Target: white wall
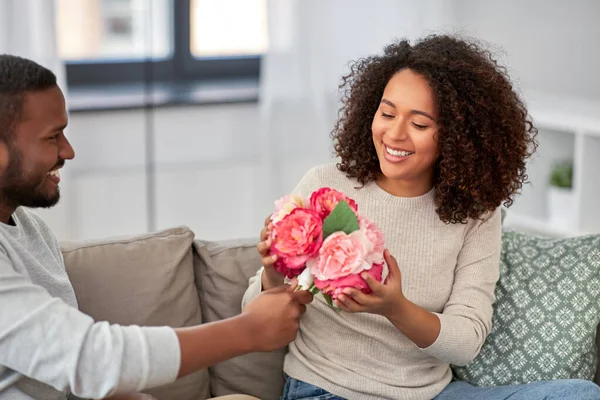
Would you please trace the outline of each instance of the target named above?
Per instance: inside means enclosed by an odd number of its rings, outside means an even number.
[[[571,1],[557,0],[456,0],[455,16],[458,27],[467,33],[492,43],[496,45],[506,53],[502,58],[509,66],[511,74],[522,88],[566,95],[600,99],[600,0],[575,0]]]
[[[154,110],[150,119],[141,110],[110,112],[77,113],[72,115],[68,133],[77,153],[76,160],[66,166],[71,174],[66,180],[64,195],[69,201],[69,219],[62,238],[89,238],[142,232],[148,230],[147,219],[145,159],[145,135],[147,124],[152,124],[156,137],[156,229],[182,224],[189,225],[201,238],[218,239],[256,235],[275,198],[291,190],[309,167],[332,159],[325,146],[336,110],[331,98],[319,106],[325,108],[326,126],[311,123],[312,110],[303,103],[286,102],[269,108],[251,104],[165,108]],[[325,3],[317,2],[302,11],[314,13],[304,17],[315,25],[309,40],[327,38],[331,51],[323,53],[314,48],[308,53],[325,55],[317,64],[307,67],[311,73],[318,71],[317,88],[328,94],[334,92],[348,60],[380,50],[383,44],[402,36],[416,37],[417,26],[425,27],[423,34],[437,30],[465,32],[493,43],[503,50],[502,60],[507,63],[519,89],[532,89],[555,93],[599,98],[600,44],[600,2],[593,0],[553,1],[531,0],[480,1],[476,0],[430,1],[420,11],[407,13],[409,1],[351,1],[360,12],[352,13],[337,0]],[[296,28],[281,37],[281,47],[303,31]],[[319,22],[319,12],[332,16],[328,31]],[[279,76],[294,78],[292,62]],[[285,96],[287,84],[277,83],[281,95]],[[360,15],[370,17],[369,23],[362,26]],[[271,112],[268,124],[260,117]],[[414,26],[410,25],[413,18],[419,20]],[[353,24],[339,25],[349,19]],[[400,33],[394,35],[396,22]],[[546,182],[534,182],[538,187]],[[310,41],[301,45],[311,47]]]
[[[526,1],[512,0],[497,1],[487,0],[456,0],[455,19],[462,32],[494,44],[501,61],[506,64],[517,89],[521,91],[536,124],[540,130],[538,138],[540,146],[527,167],[531,185],[526,185],[509,213],[507,224],[523,229],[551,235],[567,235],[600,232],[600,217],[595,208],[598,183],[596,171],[600,168],[600,158],[586,149],[597,147],[598,139],[588,128],[600,124],[600,23],[600,2],[595,0],[530,0]],[[573,200],[568,208],[572,211],[572,226],[568,228],[556,226],[553,220],[548,191],[549,179],[553,162],[572,159],[574,166],[574,191]]]
[[[156,187],[156,230],[182,224],[190,226],[199,238],[216,239],[257,236],[265,218],[271,210],[275,197],[290,191],[311,165],[330,160],[327,156],[313,157],[310,145],[302,147],[303,133],[297,129],[301,121],[286,121],[287,129],[280,132],[277,139],[286,146],[279,146],[277,174],[285,183],[275,194],[272,187],[273,173],[268,168],[273,162],[265,148],[259,130],[258,104],[240,104],[235,105],[178,107],[153,110],[149,119],[143,110],[79,113],[71,114],[68,135],[76,151],[76,159],[66,165],[70,172],[69,183],[62,195],[72,201],[67,233],[64,238],[95,238],[144,232],[150,228],[147,224],[147,202],[145,164],[145,135],[148,124],[152,124],[155,135]]]

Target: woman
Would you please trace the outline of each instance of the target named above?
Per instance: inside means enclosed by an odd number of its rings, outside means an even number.
[[[590,382],[572,380],[510,387],[476,388],[464,383],[452,383],[450,364],[465,365],[477,356],[491,328],[495,284],[498,278],[501,241],[500,205],[509,206],[526,179],[526,161],[536,149],[536,131],[521,100],[515,93],[504,68],[476,44],[447,36],[429,36],[412,46],[406,41],[389,45],[382,54],[357,61],[343,81],[345,92],[341,117],[333,133],[339,164],[320,166],[308,171],[294,192],[306,196],[322,186],[340,190],[357,202],[360,213],[374,221],[384,232],[389,251],[398,257],[400,267],[386,251],[389,275],[384,285],[366,278],[374,292],[368,295],[350,289],[336,303],[345,312],[335,313],[318,296],[301,321],[299,334],[289,348],[284,367],[287,378],[283,399],[465,399],[472,398],[503,399],[516,394],[525,399],[550,398],[600,398],[600,389]],[[259,249],[265,266],[251,282],[244,303],[266,289],[282,284],[285,279],[272,268],[275,257],[268,254],[267,227],[262,233]]]

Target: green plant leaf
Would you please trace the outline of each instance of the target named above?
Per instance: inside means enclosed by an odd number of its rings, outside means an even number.
[[[323,226],[323,237],[324,239],[333,233],[338,231],[342,231],[349,234],[359,229],[359,226],[357,218],[350,206],[343,200],[341,200],[330,214],[324,221]]]
[[[550,180],[550,184],[553,186],[563,188],[572,188],[573,173],[573,169],[572,162],[568,161],[561,161],[563,162],[558,162],[553,165],[552,168]]]
[[[326,301],[329,306],[333,308],[334,306],[334,304],[331,297],[327,294],[323,292],[322,293],[322,294]]]

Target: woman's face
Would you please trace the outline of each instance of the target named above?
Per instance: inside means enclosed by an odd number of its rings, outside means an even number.
[[[433,91],[424,77],[408,69],[404,69],[394,75],[386,85],[379,107],[372,121],[372,134],[380,165],[383,175],[379,182],[389,186],[402,187],[410,191],[402,190],[404,194],[416,196],[425,193],[433,187],[434,166],[438,157],[437,124],[437,110],[435,104]]]

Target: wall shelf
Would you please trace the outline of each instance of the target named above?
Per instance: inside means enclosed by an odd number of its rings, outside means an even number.
[[[524,187],[520,196],[516,198],[513,206],[508,212],[505,225],[517,229],[550,236],[572,236],[593,233],[600,233],[600,100],[594,100],[553,95],[537,92],[525,92],[523,98],[538,130],[539,149],[528,164],[528,173],[531,183]],[[547,193],[552,165],[559,160],[573,160],[573,182],[574,200],[572,205],[574,216],[572,227],[567,229],[551,224],[549,216]]]

